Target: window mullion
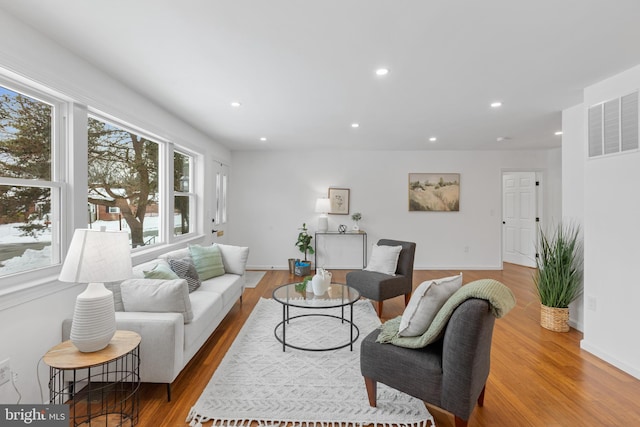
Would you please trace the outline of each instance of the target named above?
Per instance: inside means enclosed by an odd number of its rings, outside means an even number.
[[[166,143],[166,150],[162,150],[163,158],[161,163],[164,167],[159,171],[159,182],[160,180],[159,190],[161,205],[163,214],[162,223],[160,229],[160,233],[166,242],[174,242],[174,237],[173,228],[174,216],[173,214],[175,201],[174,200],[173,178],[174,174],[174,147],[173,143]]]

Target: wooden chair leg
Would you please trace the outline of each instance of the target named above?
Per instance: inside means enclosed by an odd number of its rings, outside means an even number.
[[[482,407],[484,403],[484,399],[485,395],[486,385],[485,385],[482,390],[478,398],[477,403],[478,401],[478,406]]]
[[[457,416],[455,416],[455,427],[467,427],[468,423],[468,421],[462,419]]]
[[[374,380],[370,378],[366,377],[364,377],[366,388],[370,406],[372,407],[376,407],[377,405],[377,382]]]
[[[410,292],[406,294],[405,295],[405,307],[407,306],[410,300],[411,296],[411,292]]]
[[[378,316],[381,317],[383,308],[383,301],[378,301]]]

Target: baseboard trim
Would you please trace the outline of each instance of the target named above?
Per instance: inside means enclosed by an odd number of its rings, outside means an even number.
[[[612,356],[598,347],[591,344],[584,339],[580,343],[580,347],[584,350],[599,358],[617,368],[640,380],[640,370],[635,367],[629,365]]]

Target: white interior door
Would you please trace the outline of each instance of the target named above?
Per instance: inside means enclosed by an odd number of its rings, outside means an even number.
[[[536,181],[535,172],[504,172],[503,177],[503,261],[535,268],[536,238]]]

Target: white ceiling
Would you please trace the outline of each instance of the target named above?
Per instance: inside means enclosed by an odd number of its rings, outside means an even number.
[[[233,150],[264,149],[388,149],[395,150],[514,149],[558,147],[562,138],[553,134],[561,128],[561,110],[581,102],[583,88],[640,63],[640,0],[631,0],[267,0],[0,0],[0,7]],[[384,66],[391,70],[385,78],[376,77],[374,69]],[[504,103],[498,110],[488,106],[495,99]],[[234,99],[243,103],[239,110],[229,106]],[[439,138],[434,144],[427,140],[432,136]],[[357,130],[349,124],[359,122]]]

